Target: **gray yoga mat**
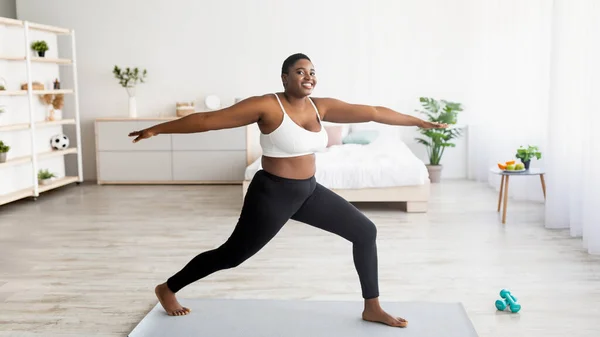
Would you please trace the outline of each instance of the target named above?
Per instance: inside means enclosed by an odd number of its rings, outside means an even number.
[[[240,337],[330,337],[334,336],[355,337],[415,336],[424,337],[477,337],[477,334],[462,305],[458,303],[406,302],[381,302],[385,310],[407,319],[409,323],[407,328],[394,328],[381,324],[362,321],[360,317],[363,306],[363,302],[349,301],[263,300],[235,299],[184,299],[179,302],[192,310],[189,315],[175,317],[167,316],[159,303],[150,311],[128,336],[133,337],[183,336]]]

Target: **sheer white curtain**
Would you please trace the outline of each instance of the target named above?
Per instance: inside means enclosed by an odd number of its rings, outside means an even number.
[[[552,50],[550,93],[547,176],[548,196],[546,206],[545,226],[549,228],[569,228],[572,236],[583,237],[583,245],[589,253],[600,254],[600,214],[597,209],[600,208],[600,148],[595,134],[598,127],[600,110],[595,100],[600,93],[600,39],[600,25],[596,22],[600,14],[600,2],[593,0],[570,1],[566,0],[555,0],[553,11]]]
[[[596,101],[600,94],[600,13],[600,0],[556,0],[502,1],[491,0],[472,2],[472,25],[476,30],[470,55],[471,69],[467,102],[469,131],[468,140],[469,153],[468,178],[486,182],[498,190],[501,180],[488,172],[497,162],[512,159],[518,146],[536,145],[540,147],[544,158],[532,161],[532,167],[543,167],[546,171],[547,195],[544,226],[554,229],[569,229],[572,236],[582,238],[583,246],[589,253],[600,254],[600,212],[595,210],[600,208],[600,143],[596,136],[600,121],[600,108]],[[511,198],[544,201],[540,180],[523,177],[511,184],[509,193]]]
[[[486,182],[498,190],[500,186],[500,176],[490,174],[490,168],[497,167],[497,163],[515,159],[516,150],[521,146],[535,145],[540,147],[542,154],[542,160],[532,160],[531,167],[544,167],[545,162],[548,100],[548,89],[552,8],[552,1],[534,0],[523,1],[511,0],[505,1],[488,0],[471,2],[474,35],[471,53],[471,71],[466,108],[468,129],[468,178],[479,181]],[[542,202],[544,198],[540,180],[538,177],[519,178],[510,186],[509,192],[510,198],[534,200]]]

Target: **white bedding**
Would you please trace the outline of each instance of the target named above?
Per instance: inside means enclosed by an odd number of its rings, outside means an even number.
[[[381,137],[370,144],[366,145],[348,144],[329,147],[326,152],[316,153],[316,163],[317,167],[315,176],[318,183],[332,189],[351,189],[408,186],[425,184],[428,180],[428,172],[424,163],[413,154],[402,140],[392,140]],[[245,172],[245,180],[251,180],[255,173],[262,168],[260,158],[248,166]]]

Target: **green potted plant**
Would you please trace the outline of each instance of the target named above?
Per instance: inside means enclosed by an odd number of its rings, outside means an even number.
[[[2,163],[6,162],[7,158],[7,152],[10,150],[10,146],[4,144],[4,142],[0,140],[0,163]]]
[[[135,96],[135,91],[137,83],[145,83],[145,79],[147,75],[147,70],[145,69],[141,70],[136,67],[132,69],[128,67],[123,70],[115,64],[113,71],[115,78],[119,80],[119,84],[126,89],[129,97],[129,114],[131,118],[137,118],[137,108]]]
[[[46,169],[44,170],[39,170],[38,175],[38,180],[41,185],[47,185],[51,183],[53,183],[52,182],[56,176],[52,173]]]
[[[529,144],[527,148],[521,146],[517,149],[516,158],[520,159],[523,164],[524,164],[524,169],[529,170],[530,164],[531,159],[535,157],[536,159],[540,160],[542,155],[537,146],[530,146]]]
[[[421,104],[424,110],[416,110],[417,112],[427,115],[427,121],[448,124],[449,128],[439,129],[425,129],[419,128],[419,132],[425,137],[416,138],[416,141],[424,145],[427,149],[429,164],[426,165],[429,172],[430,181],[435,184],[441,180],[442,165],[440,163],[446,147],[455,147],[451,140],[460,137],[462,132],[460,128],[452,128],[451,125],[456,125],[458,112],[463,110],[461,104],[444,100],[437,100],[433,98],[420,97]]]
[[[46,42],[42,40],[37,40],[39,41],[34,41],[31,45],[31,49],[37,52],[39,57],[44,57],[45,55],[45,53],[49,48]]]

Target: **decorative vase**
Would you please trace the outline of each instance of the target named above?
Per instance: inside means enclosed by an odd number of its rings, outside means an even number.
[[[426,165],[429,174],[429,178],[432,184],[433,183],[439,183],[441,179],[442,167],[442,165]]]
[[[47,109],[49,110],[46,113],[46,120],[49,122],[51,122],[59,119],[56,118],[56,109],[55,111],[51,104],[49,104]]]
[[[530,164],[530,160],[526,161],[523,162],[525,170],[529,170]]]
[[[5,163],[7,160],[7,152],[0,152],[0,163]]]
[[[127,91],[129,98],[129,117],[132,118],[137,118],[137,107],[135,93],[135,87],[129,87],[128,86]]]

